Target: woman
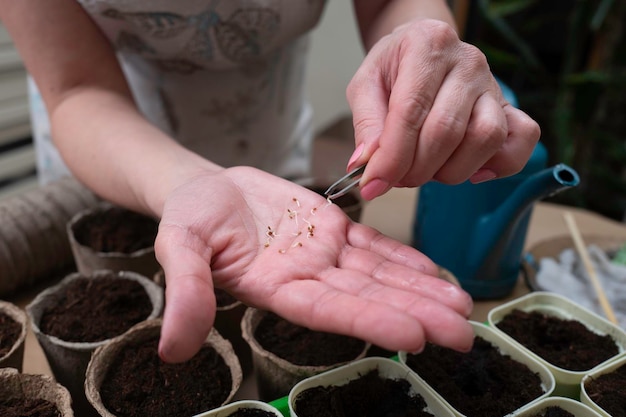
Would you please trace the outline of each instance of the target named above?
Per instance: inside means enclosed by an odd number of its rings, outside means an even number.
[[[184,361],[193,355],[212,326],[215,312],[214,285],[223,288],[249,305],[271,310],[302,326],[356,336],[391,350],[419,351],[427,340],[459,350],[469,350],[474,336],[467,320],[472,304],[467,293],[437,278],[436,266],[420,253],[365,226],[351,222],[339,209],[318,195],[287,180],[307,173],[310,147],[310,111],[304,101],[302,76],[308,31],[315,26],[325,3],[320,0],[281,1],[153,0],[138,1],[110,0],[0,0],[0,19],[8,29],[47,107],[53,141],[71,173],[105,199],[161,219],[155,249],[167,279],[167,302],[160,344],[160,356],[168,362]],[[346,169],[368,163],[360,184],[362,197],[372,200],[395,186],[418,186],[432,180],[453,184],[469,179],[476,183],[513,174],[523,167],[539,137],[538,124],[504,100],[481,52],[458,38],[445,0],[354,0],[354,8],[367,54],[346,91],[355,125],[355,151]]]

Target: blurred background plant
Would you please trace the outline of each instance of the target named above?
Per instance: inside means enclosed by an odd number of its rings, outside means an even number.
[[[551,164],[563,162],[577,170],[581,177],[581,184],[576,188],[552,197],[548,201],[589,209],[620,221],[625,221],[626,205],[626,66],[626,46],[624,31],[626,0],[471,0],[465,32],[465,40],[477,46],[486,54],[494,73],[514,90],[518,98],[520,107],[540,123],[542,130],[542,141],[548,150]]]

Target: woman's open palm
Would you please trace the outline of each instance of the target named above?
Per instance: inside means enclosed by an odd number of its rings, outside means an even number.
[[[155,246],[157,257],[166,275],[166,304],[160,349],[161,356],[166,360],[176,362],[188,359],[197,351],[212,326],[216,309],[214,286],[222,288],[248,305],[273,311],[292,322],[312,329],[354,336],[391,350],[419,351],[426,341],[461,350],[469,349],[473,339],[472,329],[466,319],[471,310],[471,298],[456,286],[437,278],[437,267],[425,256],[412,248],[385,236],[371,228],[351,221],[340,208],[313,191],[253,168],[237,167],[198,177],[175,190],[166,201]]]

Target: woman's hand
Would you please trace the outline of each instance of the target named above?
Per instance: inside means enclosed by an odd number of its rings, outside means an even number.
[[[368,227],[351,221],[341,209],[313,191],[252,168],[239,167],[199,176],[177,188],[166,201],[155,246],[158,259],[166,274],[166,305],[160,348],[162,359],[176,362],[188,359],[198,350],[213,323],[216,306],[214,286],[222,288],[249,305],[273,311],[295,323],[316,330],[351,335],[392,350],[420,351],[426,340],[459,350],[470,349],[474,334],[466,319],[472,308],[471,298],[459,288],[437,277],[437,268],[429,259],[414,249],[391,239]]]
[[[371,199],[386,192],[393,186],[419,186],[431,180],[449,184],[457,184],[469,179],[475,183],[515,174],[523,168],[540,136],[539,126],[527,115],[506,101],[488,66],[485,56],[475,47],[461,41],[450,25],[439,20],[417,19],[399,27],[379,40],[371,49],[349,85],[347,95],[354,119],[356,150],[348,165],[348,171],[366,162],[368,166],[361,180],[361,193],[364,198]]]

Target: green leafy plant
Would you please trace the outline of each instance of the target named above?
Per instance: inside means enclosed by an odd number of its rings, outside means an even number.
[[[474,0],[471,23],[468,27],[467,39],[486,54],[493,72],[515,91],[520,107],[540,123],[542,130],[542,141],[548,150],[551,163],[564,162],[577,170],[581,177],[581,185],[551,199],[556,202],[585,208],[622,221],[626,212],[626,108],[626,40],[624,33],[626,2],[613,0]]]

